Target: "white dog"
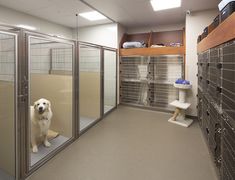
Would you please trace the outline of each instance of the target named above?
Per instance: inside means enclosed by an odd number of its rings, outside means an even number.
[[[43,98],[34,102],[34,106],[31,106],[31,110],[30,108],[31,114],[31,139],[32,151],[35,153],[39,152],[38,151],[38,147],[37,143],[40,138],[42,138],[43,142],[43,143],[46,147],[50,147],[51,144],[48,141],[47,136],[48,132],[51,122],[52,114],[53,116],[51,109],[51,102]]]

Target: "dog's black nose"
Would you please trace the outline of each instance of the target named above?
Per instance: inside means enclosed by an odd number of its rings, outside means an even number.
[[[39,111],[42,111],[43,109],[43,107],[39,107]]]

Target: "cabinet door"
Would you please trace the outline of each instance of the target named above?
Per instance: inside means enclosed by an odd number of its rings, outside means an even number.
[[[234,41],[224,45],[222,48],[223,57],[222,58],[222,107],[223,111],[227,114],[232,121],[235,121],[235,108],[234,110],[235,104],[235,60],[234,62],[235,56],[235,41]]]
[[[229,121],[226,117],[225,117],[223,121],[223,128],[224,126],[222,141],[222,163],[221,170],[222,180],[230,180],[234,179],[235,175],[235,140],[234,142],[235,136],[235,132],[234,127],[235,129],[235,124],[230,122]]]
[[[148,86],[148,82],[151,78],[149,72],[149,58],[145,56],[134,56],[130,57],[123,57],[121,58],[120,67],[120,84],[120,99],[122,103],[131,104],[135,105],[148,106],[148,90],[149,90]]]
[[[178,99],[178,91],[173,85],[176,80],[180,78],[183,78],[184,70],[183,71],[184,63],[183,56],[175,55],[167,55],[163,56],[154,56],[150,58],[150,73],[152,78],[150,82],[151,99],[150,102],[151,106],[158,108],[169,110],[175,109],[171,106],[169,104],[175,100]]]

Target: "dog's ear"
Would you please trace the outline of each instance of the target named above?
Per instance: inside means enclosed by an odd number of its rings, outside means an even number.
[[[48,103],[47,101],[48,104],[48,107],[51,108],[51,103],[48,99]]]
[[[34,104],[34,109],[36,109],[37,105],[36,101]]]

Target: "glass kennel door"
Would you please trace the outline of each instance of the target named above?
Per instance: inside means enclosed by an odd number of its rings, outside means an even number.
[[[0,32],[0,103],[0,161],[0,179],[3,180],[7,179],[11,180],[15,179],[16,175],[16,158],[15,154],[16,154],[15,148],[16,142],[15,134],[16,122],[16,104],[17,104],[15,96],[16,92],[16,75],[17,53],[17,35],[1,31]]]
[[[101,49],[98,47],[87,44],[81,44],[80,42],[79,49],[79,105],[80,125],[79,123],[80,132],[83,131],[91,126],[97,120],[101,117]]]
[[[105,114],[111,110],[115,107],[116,107],[116,70],[117,66],[116,65],[117,61],[116,51],[106,50],[104,50],[104,114]]]
[[[32,36],[28,36],[28,47],[29,95],[29,115],[28,146],[28,164],[31,169],[41,162],[46,160],[58,150],[65,146],[74,136],[74,119],[73,111],[74,103],[74,72],[73,68],[74,58],[74,43],[69,41],[63,41],[56,38],[52,38]]]

